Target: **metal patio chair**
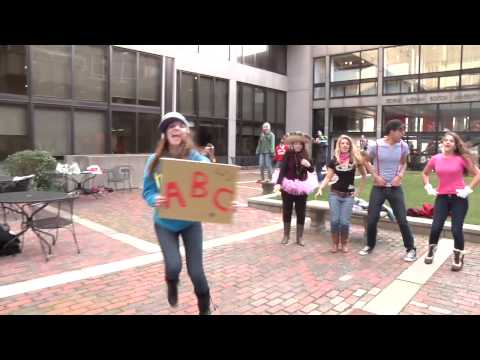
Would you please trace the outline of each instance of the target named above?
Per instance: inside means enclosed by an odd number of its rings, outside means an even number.
[[[133,167],[129,165],[119,165],[107,170],[106,169],[107,179],[107,183],[109,186],[112,182],[116,191],[117,189],[117,184],[120,183],[125,184],[127,181],[129,186],[128,189],[131,190],[132,188],[132,184],[131,180],[133,171]]]
[[[55,236],[52,235],[53,241],[52,245],[55,245],[58,239],[60,229],[69,227],[75,243],[78,255],[80,253],[80,249],[76,235],[73,218],[74,212],[74,202],[79,196],[78,192],[74,191],[68,195],[70,195],[68,199],[60,201],[56,203],[57,208],[55,212],[48,210],[42,210],[34,217],[34,225],[37,229],[48,230],[56,230]]]

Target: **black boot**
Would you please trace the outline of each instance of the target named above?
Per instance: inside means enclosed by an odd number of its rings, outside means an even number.
[[[452,271],[459,271],[463,268],[464,262],[464,251],[458,249],[454,249],[453,252],[453,260],[451,268]]]
[[[301,225],[297,224],[296,237],[296,241],[297,245],[301,246],[305,246],[303,239],[304,225]]]
[[[167,291],[167,295],[168,301],[171,307],[176,307],[178,303],[178,279],[176,280],[170,280],[166,280],[168,290]]]
[[[433,262],[434,256],[437,249],[437,244],[429,244],[429,248],[428,253],[424,260],[425,264],[432,264]]]
[[[211,314],[210,305],[211,300],[209,290],[207,293],[203,294],[196,294],[198,303],[199,315],[209,315]]]
[[[285,222],[284,225],[284,236],[281,242],[281,244],[285,245],[288,244],[289,240],[290,233],[291,227],[291,223],[289,222]]]

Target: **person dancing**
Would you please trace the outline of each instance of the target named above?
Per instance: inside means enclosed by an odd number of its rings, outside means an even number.
[[[293,204],[295,204],[295,210],[297,217],[297,224],[296,243],[300,246],[304,246],[303,237],[306,209],[307,196],[314,190],[318,183],[316,177],[307,173],[314,173],[314,168],[306,150],[306,143],[310,141],[310,137],[302,132],[293,132],[286,135],[285,143],[289,145],[274,188],[275,192],[281,191],[282,197],[282,208],[284,228],[284,235],[281,244],[288,245],[290,233]]]
[[[441,232],[447,217],[450,212],[452,219],[452,225],[451,229],[454,240],[454,246],[451,270],[458,271],[462,269],[464,264],[464,246],[463,223],[469,208],[468,196],[472,193],[474,188],[480,183],[480,169],[474,164],[472,155],[460,137],[456,133],[448,131],[442,139],[442,152],[432,157],[425,167],[422,174],[424,187],[428,194],[436,197],[434,207],[434,215],[429,240],[428,253],[424,260],[425,264],[432,264]],[[437,189],[433,188],[429,181],[429,177],[432,171],[435,171],[439,181],[439,185]],[[465,187],[464,177],[465,171],[474,176],[470,184]]]
[[[358,196],[364,189],[366,181],[366,171],[363,165],[363,160],[357,148],[350,137],[346,135],[341,135],[338,139],[336,143],[334,156],[327,165],[327,174],[319,187],[315,197],[321,196],[325,187],[329,184],[334,176],[338,175],[338,181],[332,184],[328,199],[330,211],[330,222],[332,241],[332,247],[331,252],[336,253],[339,249],[341,243],[340,251],[348,252],[348,241],[354,197]],[[354,181],[356,169],[361,173],[362,177],[358,191],[355,191]]]

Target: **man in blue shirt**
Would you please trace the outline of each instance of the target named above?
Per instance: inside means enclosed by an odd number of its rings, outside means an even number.
[[[395,119],[388,122],[385,128],[386,136],[368,145],[367,156],[369,161],[366,165],[368,172],[372,174],[374,182],[371,192],[369,202],[367,233],[367,245],[358,253],[361,255],[366,255],[371,253],[376,245],[377,227],[380,216],[380,212],[385,200],[389,201],[400,229],[406,250],[405,261],[411,262],[416,260],[416,249],[414,245],[414,238],[406,217],[406,209],[404,196],[401,184],[406,168],[409,150],[408,145],[401,139],[405,134],[405,127],[401,121]]]

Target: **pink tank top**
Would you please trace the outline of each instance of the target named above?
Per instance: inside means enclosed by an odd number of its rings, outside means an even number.
[[[439,180],[439,185],[437,189],[439,195],[456,194],[456,189],[462,189],[465,187],[464,178],[464,172],[467,167],[467,164],[465,160],[462,156],[456,155],[446,157],[442,154],[437,154],[430,159],[428,163],[436,173]]]

